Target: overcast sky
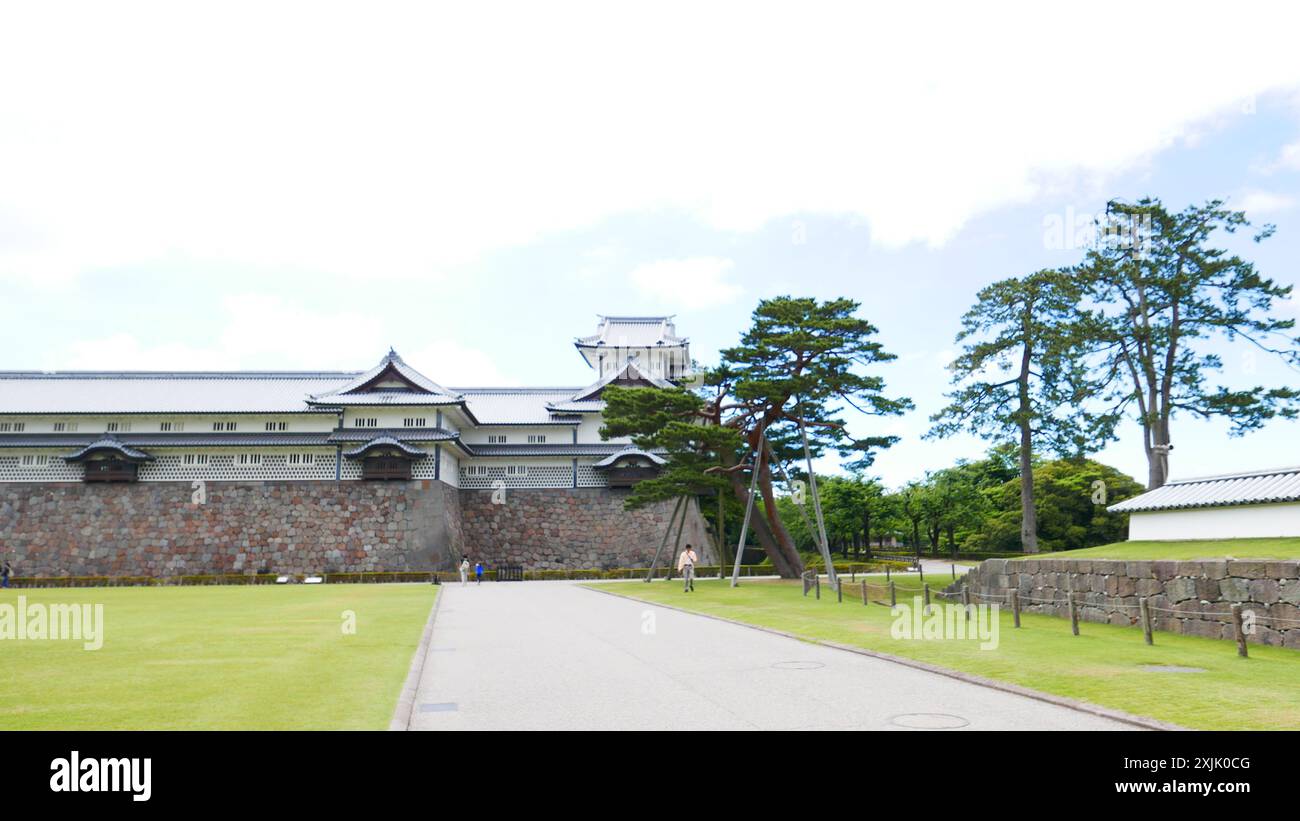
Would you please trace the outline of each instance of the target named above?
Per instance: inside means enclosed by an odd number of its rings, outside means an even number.
[[[1028,4],[1013,6],[893,4],[873,12],[805,2],[780,6],[649,3],[632,12],[611,4],[59,3],[6,3],[0,13],[0,282],[6,306],[2,368],[366,368],[393,344],[409,362],[442,384],[584,384],[593,378],[571,346],[604,313],[673,313],[703,363],[737,338],[759,298],[782,294],[855,297],[900,361],[884,370],[892,391],[913,397],[919,409],[902,420],[854,420],[856,432],[897,432],[906,440],[878,460],[878,473],[892,485],[985,449],[975,440],[919,441],[941,403],[960,316],[983,283],[1078,260],[1075,240],[1052,229],[1099,211],[1109,197],[1159,196],[1174,208],[1220,196],[1279,230],[1274,240],[1246,249],[1266,275],[1294,284],[1300,255],[1300,59],[1294,42],[1297,20],[1280,4]],[[1300,425],[1281,422],[1241,440],[1227,440],[1222,425],[1182,419],[1174,429],[1174,476],[1299,462]],[[1295,371],[1224,348],[1226,383],[1297,382]],[[1135,427],[1100,457],[1142,478],[1146,471]]]

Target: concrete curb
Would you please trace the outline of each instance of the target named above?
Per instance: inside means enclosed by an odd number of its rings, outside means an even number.
[[[407,676],[388,729],[392,731],[408,731],[411,722],[414,706],[428,653],[433,629],[437,614],[444,597],[441,589],[439,589],[411,663]]]
[[[1135,726],[1142,729],[1160,731],[1186,731],[1186,727],[1036,690],[907,658],[825,640],[814,639],[788,632],[667,604],[645,600],[628,595],[581,584],[582,588],[590,591],[690,614],[809,643],[870,657],[929,672],[968,683],[1029,698]]]

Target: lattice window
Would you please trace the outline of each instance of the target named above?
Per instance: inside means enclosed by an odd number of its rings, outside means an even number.
[[[237,430],[237,422],[233,421],[219,421],[213,423],[213,431],[222,432],[232,432]]]
[[[76,432],[79,426],[77,422],[55,422],[53,425],[53,432]]]
[[[80,466],[67,464],[60,456],[64,451],[56,453],[32,453],[0,456],[0,483],[15,482],[64,482],[81,481],[83,473]]]
[[[507,443],[507,435],[503,434],[488,434],[488,444],[503,444]]]
[[[288,427],[288,423],[284,421],[269,421],[265,423],[265,430],[269,432],[280,432],[287,431]]]
[[[607,486],[607,480],[600,472],[595,470],[592,464],[583,464],[579,463],[577,470],[577,486],[581,488],[586,487],[602,487]]]
[[[378,419],[374,417],[360,417],[353,419],[354,427],[361,428],[378,428]]]
[[[528,444],[541,444],[547,442],[547,436],[544,434],[530,434],[527,438]]]
[[[460,487],[484,489],[493,487],[496,482],[501,481],[506,487],[525,488],[558,488],[571,487],[573,474],[571,465],[538,464],[518,465],[499,465],[488,463],[462,464],[459,471],[459,483]]]
[[[422,428],[427,426],[427,418],[423,417],[414,417],[412,418],[405,418],[403,421],[403,426],[409,428]]]

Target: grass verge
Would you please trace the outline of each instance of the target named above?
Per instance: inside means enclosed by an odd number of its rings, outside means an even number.
[[[0,605],[15,605],[20,594],[31,604],[83,603],[103,605],[103,648],[88,652],[79,641],[2,640],[0,674],[0,729],[267,729],[384,729],[388,724],[438,589],[428,585],[339,585],[324,585],[8,590],[0,592]],[[343,632],[348,613],[355,614],[355,635]]]

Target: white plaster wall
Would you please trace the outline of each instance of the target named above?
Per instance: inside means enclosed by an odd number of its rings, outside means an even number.
[[[1270,537],[1300,537],[1300,503],[1251,505],[1167,511],[1135,512],[1130,515],[1129,540],[1180,540]]]

